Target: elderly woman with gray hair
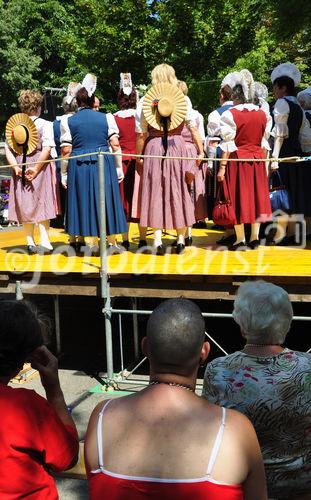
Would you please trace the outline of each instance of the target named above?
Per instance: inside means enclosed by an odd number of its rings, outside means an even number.
[[[311,483],[311,354],[291,350],[283,346],[292,321],[293,311],[288,295],[283,289],[273,284],[262,281],[246,282],[240,286],[234,304],[233,318],[240,327],[242,336],[246,339],[246,346],[240,351],[214,360],[208,364],[204,378],[203,397],[214,403],[237,410],[245,414],[254,425],[262,451],[266,470],[269,498],[303,500],[310,499]]]

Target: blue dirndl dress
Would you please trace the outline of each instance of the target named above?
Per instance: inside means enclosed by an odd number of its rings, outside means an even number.
[[[83,108],[68,119],[68,127],[71,135],[72,145],[72,156],[86,154],[84,158],[70,159],[68,167],[68,194],[67,203],[66,232],[71,235],[86,236],[100,236],[99,182],[98,173],[98,156],[90,154],[99,151],[109,151],[108,136],[108,124],[106,114],[99,112],[95,112],[89,108]],[[117,176],[115,158],[111,156],[104,156],[105,191],[106,205],[106,215],[107,235],[127,233],[127,225],[121,200]]]

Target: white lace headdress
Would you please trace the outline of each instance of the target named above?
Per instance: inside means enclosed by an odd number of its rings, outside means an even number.
[[[255,81],[254,84],[254,89],[255,95],[259,98],[257,99],[262,99],[266,100],[268,96],[268,89],[266,85],[260,82]]]
[[[311,86],[301,91],[297,94],[297,98],[298,102],[302,105],[304,109],[309,110],[311,110]]]
[[[277,78],[286,76],[290,78],[294,81],[294,85],[297,86],[300,84],[301,80],[301,73],[300,71],[295,64],[287,62],[279,65],[275,68],[274,69],[271,74],[271,78],[272,84]]]
[[[67,104],[70,104],[73,98],[76,97],[77,92],[82,88],[86,89],[89,97],[91,97],[95,92],[97,84],[97,77],[93,74],[90,73],[86,74],[82,82],[82,83],[71,82],[68,87],[66,100]]]
[[[244,96],[246,101],[249,102],[253,101],[255,94],[255,88],[254,81],[252,73],[248,70],[244,69],[240,71],[241,82],[240,83],[242,87]]]
[[[131,74],[132,73],[120,73],[120,90],[123,90],[124,94],[125,94],[128,96],[130,95],[133,89]]]
[[[234,86],[241,83],[241,79],[240,74],[238,71],[234,71],[227,74],[222,81],[221,84],[220,88],[222,89],[223,88],[227,85],[232,89],[234,88]]]

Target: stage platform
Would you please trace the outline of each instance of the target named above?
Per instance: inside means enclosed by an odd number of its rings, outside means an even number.
[[[137,224],[132,224],[130,237],[131,241],[130,251],[107,257],[107,268],[110,279],[112,296],[163,297],[184,296],[200,299],[219,298],[230,299],[234,296],[237,286],[246,279],[255,279],[262,278],[284,286],[290,292],[292,300],[311,301],[311,242],[308,242],[306,248],[261,246],[256,250],[232,252],[214,244],[223,232],[213,230],[209,224],[206,229],[193,229],[193,247],[188,247],[183,255],[176,255],[174,247],[170,246],[175,240],[174,231],[168,231],[164,237],[164,243],[168,248],[168,253],[164,256],[147,255],[136,252],[139,238]],[[14,293],[15,281],[22,281],[23,288],[29,293],[39,293],[57,295],[100,295],[100,257],[76,256],[71,248],[67,245],[68,237],[62,230],[50,229],[54,252],[50,255],[28,255],[21,228],[0,232],[0,280],[1,292]]]

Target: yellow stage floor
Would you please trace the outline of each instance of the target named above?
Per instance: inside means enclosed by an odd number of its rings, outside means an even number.
[[[139,236],[137,225],[131,224],[131,250],[120,255],[109,256],[107,260],[108,273],[122,275],[160,275],[164,276],[193,275],[209,276],[213,275],[238,276],[254,276],[311,277],[311,245],[305,249],[284,247],[268,247],[260,246],[256,251],[250,250],[243,252],[231,252],[216,246],[215,241],[221,236],[222,232],[209,229],[193,229],[193,241],[195,246],[187,248],[183,255],[168,252],[165,256],[145,255],[136,253]],[[16,273],[33,272],[61,274],[76,273],[90,274],[99,273],[100,259],[96,257],[66,255],[66,252],[71,251],[67,245],[68,237],[62,230],[51,229],[50,233],[55,252],[51,255],[38,255],[28,256],[22,229],[17,229],[12,231],[4,231],[0,233],[0,272],[11,272]],[[169,231],[164,238],[164,244],[168,245],[174,241],[174,231]],[[175,251],[170,246],[170,252]]]

